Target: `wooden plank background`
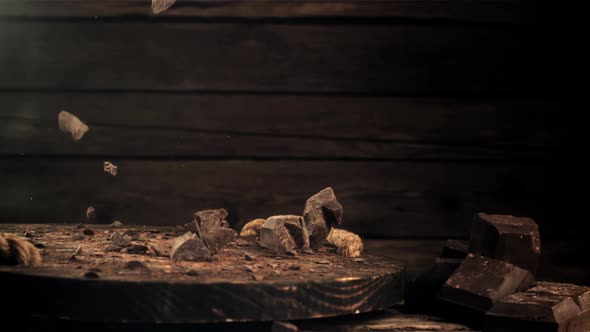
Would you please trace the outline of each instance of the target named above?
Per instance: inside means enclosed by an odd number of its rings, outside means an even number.
[[[210,1],[181,1],[159,17],[149,14],[149,1],[4,0],[0,8],[0,222],[80,222],[91,204],[126,222],[142,224],[183,224],[197,209],[223,207],[230,211],[230,220],[237,228],[251,218],[300,212],[307,197],[326,186],[333,186],[344,206],[346,227],[368,236],[412,238],[466,237],[472,213],[482,211],[531,216],[539,222],[544,237],[569,238],[584,237],[576,225],[575,208],[583,203],[570,189],[581,166],[575,160],[580,104],[571,94],[579,56],[563,49],[576,39],[541,14],[547,9],[528,1]],[[57,129],[58,111],[68,110],[90,124],[90,133],[77,143]],[[110,160],[121,167],[116,178],[102,172],[102,161]]]

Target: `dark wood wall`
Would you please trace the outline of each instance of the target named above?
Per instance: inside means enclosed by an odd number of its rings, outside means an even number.
[[[80,222],[90,205],[125,222],[143,224],[183,224],[199,209],[226,207],[236,227],[252,218],[301,213],[306,198],[324,187],[332,186],[345,208],[345,227],[366,235],[421,238],[465,237],[474,212],[506,213],[536,218],[545,237],[583,237],[577,228],[580,199],[570,188],[581,167],[575,157],[578,101],[572,94],[578,54],[571,51],[573,37],[538,2],[513,0],[495,1],[219,1],[177,0],[177,4],[157,17],[149,13],[149,1],[47,0],[2,0],[0,4],[0,222]],[[78,143],[57,129],[57,114],[61,109],[76,114],[92,128]],[[101,171],[104,159],[121,166],[116,178]]]

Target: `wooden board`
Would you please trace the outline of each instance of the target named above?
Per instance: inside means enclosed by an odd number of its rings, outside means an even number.
[[[98,94],[85,93],[77,94],[0,93],[0,104],[3,110],[0,119],[0,155],[15,156],[27,155],[46,156],[54,155],[171,158],[237,158],[413,160],[543,160],[567,152],[557,148],[573,141],[569,124],[578,106],[567,100],[513,99],[489,99],[471,100],[380,97],[240,95],[191,94],[120,94],[116,93]],[[91,127],[82,141],[74,143],[69,135],[62,133],[57,127],[57,113],[63,109],[74,113]],[[566,112],[571,116],[557,116],[556,112]]]
[[[0,53],[0,90],[13,91],[201,91],[376,94],[435,95],[556,94],[569,92],[573,84],[569,76],[576,63],[572,58],[565,58],[558,46],[569,42],[556,31],[537,28],[508,29],[491,27],[466,28],[453,26],[367,24],[361,25],[300,24],[176,23],[68,21],[9,21],[0,21],[0,43],[3,47]],[[563,63],[562,67],[556,68],[553,63]]]
[[[301,214],[305,200],[327,186],[332,186],[344,208],[344,227],[366,235],[430,237],[443,238],[468,235],[473,214],[481,211],[530,216],[539,222],[542,236],[583,236],[576,227],[562,227],[575,220],[565,207],[579,203],[580,197],[550,188],[562,188],[568,174],[555,171],[546,164],[459,163],[365,162],[341,161],[188,161],[110,160],[120,167],[116,178],[103,171],[103,159],[33,159],[5,159],[0,164],[0,182],[3,190],[0,202],[0,222],[81,222],[89,205],[105,210],[115,218],[127,223],[157,225],[179,225],[190,221],[194,212],[209,208],[227,208],[230,215],[228,220],[237,227],[254,218],[264,218],[279,214]]]
[[[173,228],[129,227],[114,230],[104,226],[90,225],[95,234],[76,241],[72,235],[81,234],[82,229],[69,225],[0,225],[0,231],[22,234],[26,231],[33,234],[31,241],[44,244],[42,266],[34,268],[0,266],[0,290],[19,289],[22,301],[16,300],[15,312],[26,312],[34,316],[72,319],[80,321],[166,323],[260,321],[315,318],[372,311],[388,307],[401,300],[404,267],[394,261],[367,256],[360,260],[341,257],[327,247],[313,254],[302,254],[295,256],[280,256],[260,247],[252,240],[240,239],[224,248],[212,262],[172,262],[167,255],[173,239],[187,230],[177,231]],[[103,249],[110,244],[108,237],[114,231],[124,231],[131,229],[141,232],[137,243],[158,246],[161,256],[152,253],[139,255],[119,252],[107,252]],[[144,267],[130,268],[129,261],[140,261]],[[79,245],[82,251],[74,258],[70,257]],[[93,271],[99,277],[87,278],[88,271]],[[186,274],[191,270],[196,271],[197,276]],[[246,253],[252,260],[245,260]]]
[[[174,6],[164,12],[157,15],[157,17],[223,18],[327,18],[342,17],[353,18],[378,17],[457,20],[462,21],[514,23],[531,23],[542,21],[544,17],[539,14],[539,5],[533,1],[521,0],[483,1],[449,0],[442,1],[424,0],[413,1],[395,0],[378,1],[306,0],[302,1],[290,0],[275,1],[263,0],[238,1],[232,0],[215,1],[205,0],[177,0]],[[151,16],[150,2],[141,0],[123,0],[115,1],[93,0],[3,0],[0,17],[122,17],[134,15]]]

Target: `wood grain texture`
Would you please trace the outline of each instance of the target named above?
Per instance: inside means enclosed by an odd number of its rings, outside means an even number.
[[[567,77],[572,61],[564,59],[559,47],[557,31],[531,28],[515,29],[480,27],[467,29],[460,27],[415,26],[370,24],[356,25],[168,23],[157,24],[141,22],[30,22],[0,21],[0,44],[4,45],[0,53],[0,88],[9,91],[60,90],[83,91],[236,91],[259,92],[440,95],[449,94],[469,95],[567,93],[572,85]],[[557,68],[553,64],[562,62],[564,67]]]
[[[561,235],[584,236],[578,229],[561,225],[554,220],[570,224],[576,219],[570,219],[581,199],[566,191],[563,182],[567,175],[544,164],[462,163],[446,163],[307,161],[189,161],[110,160],[120,168],[116,178],[102,171],[103,160],[5,159],[0,165],[0,181],[3,185],[0,206],[0,222],[80,222],[89,206],[105,209],[115,218],[130,223],[158,225],[175,225],[187,223],[196,210],[225,207],[230,213],[229,221],[236,227],[251,219],[280,214],[301,214],[306,199],[325,187],[332,186],[344,209],[343,227],[359,233],[386,236],[425,236],[444,237],[463,236],[468,233],[473,214],[480,211],[530,216],[539,222],[541,233],[556,237]]]
[[[110,243],[109,234],[115,232],[107,226],[90,225],[95,234],[80,240],[73,240],[72,233],[81,232],[75,226],[55,225],[0,225],[0,232],[12,231],[21,234],[26,230],[34,234],[32,240],[37,243],[45,243],[42,266],[34,268],[0,266],[0,291],[6,292],[10,289],[22,289],[19,299],[15,299],[12,310],[21,314],[58,319],[65,317],[78,321],[99,321],[107,323],[188,323],[211,322],[263,321],[318,318],[373,311],[386,308],[402,300],[404,279],[404,267],[392,260],[365,255],[361,262],[342,257],[325,247],[314,253],[276,258],[276,254],[258,246],[253,240],[230,243],[218,254],[213,262],[173,262],[167,257],[143,254],[130,254],[119,252],[106,252],[102,249]],[[141,241],[157,244],[168,251],[172,239],[162,240],[173,228],[151,228],[126,226],[120,230],[133,230],[139,233]],[[265,275],[264,280],[254,280],[245,267],[249,262],[244,259],[245,254],[252,256],[252,264]],[[74,260],[69,258],[77,245],[83,248]],[[129,261],[134,261],[142,267],[130,268]],[[91,270],[95,272],[93,278],[84,277]],[[191,268],[198,275],[186,275]]]
[[[556,112],[572,114],[578,107],[566,100],[528,99],[486,99],[472,100],[378,97],[181,94],[146,94],[88,93],[72,94],[0,93],[0,155],[9,156],[33,155],[138,157],[169,158],[243,158],[429,160],[543,160],[567,153],[561,147],[571,145],[573,133],[570,129],[571,117],[557,116]],[[89,125],[91,129],[81,142],[74,142],[57,128],[57,113],[62,109],[73,112]]]
[[[310,18],[319,17],[323,18],[344,17],[360,18],[369,17],[385,17],[427,19],[438,19],[483,22],[516,23],[534,23],[543,21],[543,16],[539,15],[539,4],[533,1],[521,0],[479,1],[454,0],[438,1],[428,0],[408,1],[402,0],[374,1],[311,0],[299,1],[290,0],[277,1],[259,0],[249,1],[219,0],[177,0],[175,5],[156,17],[225,18]],[[101,1],[93,0],[4,0],[0,9],[0,17],[117,17],[134,15],[151,16],[150,3],[146,0]]]

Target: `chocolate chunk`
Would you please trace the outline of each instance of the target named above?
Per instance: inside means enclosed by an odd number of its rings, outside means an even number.
[[[530,291],[535,292],[541,294],[560,295],[564,296],[571,297],[574,301],[580,308],[583,311],[590,310],[590,287],[576,285],[574,284],[565,283],[545,282],[534,282]]]
[[[132,244],[127,248],[125,249],[129,250],[127,252],[131,254],[145,254],[145,252],[149,249],[144,245],[136,244]]]
[[[253,259],[251,255],[247,254],[246,253],[244,257],[246,261],[253,261]]]
[[[85,229],[83,232],[83,234],[89,236],[93,236],[94,234],[94,232],[90,229]]]
[[[534,275],[537,269],[541,249],[538,228],[537,224],[530,218],[522,218],[506,215],[489,215],[484,213],[480,213],[475,215],[472,225],[469,251],[484,256],[506,261],[529,271]]]
[[[85,273],[84,276],[86,278],[94,279],[99,278],[99,275],[94,271],[89,271]]]
[[[90,128],[78,118],[74,115],[66,111],[62,111],[58,115],[58,125],[60,130],[66,133],[70,133],[74,141],[78,141],[83,138],[85,134]]]
[[[261,229],[259,242],[260,246],[271,250],[277,253],[286,253],[291,251],[297,247],[302,248],[308,243],[305,237],[306,233],[303,231],[304,227],[302,217],[293,215],[281,215],[268,218],[263,225]]]
[[[462,259],[466,257],[469,251],[469,242],[467,241],[449,239],[447,240],[439,257],[443,258]]]
[[[209,210],[198,211],[194,215],[194,221],[197,223],[201,230],[214,228],[225,227],[229,226],[226,220],[225,220],[228,215],[227,211],[224,209],[213,209]]]
[[[86,215],[87,220],[92,220],[96,218],[95,211],[94,207],[91,206],[87,208]]]
[[[303,215],[309,236],[310,245],[312,249],[316,250],[323,245],[333,225],[336,226],[340,225],[343,217],[343,208],[338,202],[332,188],[327,187],[307,200],[304,209]]]
[[[185,273],[190,276],[198,276],[199,274],[200,273],[196,270],[192,269],[189,270]]]
[[[175,239],[172,246],[170,257],[173,260],[196,261],[211,261],[211,254],[209,250],[205,245],[201,239],[195,234],[191,232],[188,232],[183,235]]]
[[[431,310],[435,309],[437,295],[440,289],[451,276],[462,262],[462,259],[437,258],[434,265],[422,273],[414,280],[409,282],[406,288],[405,304],[409,309],[426,310]]]
[[[126,247],[130,245],[130,239],[124,236],[117,232],[113,232],[110,238],[114,245],[120,247]]]
[[[118,171],[118,166],[115,165],[108,161],[105,161],[103,165],[104,169],[104,172],[111,174],[112,176],[116,176]]]
[[[521,330],[530,331],[551,331],[564,330],[569,320],[577,316],[582,311],[569,295],[564,294],[545,292],[546,287],[535,287],[524,292],[515,293],[504,298],[496,302],[492,308],[487,312],[484,324],[488,329],[512,328],[517,327]]]
[[[151,6],[152,12],[154,15],[165,11],[171,7],[177,1],[175,0],[152,0],[151,2]]]
[[[212,229],[205,228],[202,233],[203,239],[205,244],[212,254],[219,252],[226,244],[232,241],[237,237],[237,233],[233,229],[229,228],[221,227],[216,228],[210,228]]]
[[[466,312],[483,313],[493,306],[493,304],[504,297],[516,292],[527,289],[533,281],[533,277],[528,271],[506,262],[486,257],[475,255],[470,253],[463,261],[442,287],[438,297],[444,303],[451,305],[452,309],[466,309]]]

